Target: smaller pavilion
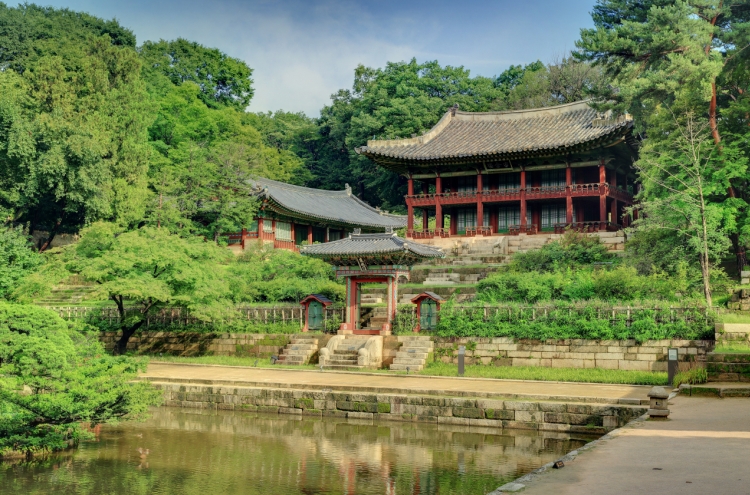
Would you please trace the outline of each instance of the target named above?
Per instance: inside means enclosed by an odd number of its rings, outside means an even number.
[[[398,279],[402,276],[409,280],[411,266],[427,259],[445,257],[443,251],[438,248],[414,242],[408,242],[394,233],[374,234],[364,234],[354,233],[343,239],[322,244],[301,247],[301,254],[324,260],[334,267],[337,277],[346,279],[346,304],[345,321],[339,328],[338,334],[390,335],[396,311],[398,288]],[[387,322],[380,328],[360,328],[360,285],[366,283],[387,283]]]

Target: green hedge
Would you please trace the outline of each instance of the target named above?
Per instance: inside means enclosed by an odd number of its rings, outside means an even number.
[[[713,339],[715,315],[700,308],[653,308],[615,309],[599,306],[576,307],[572,306],[536,307],[509,306],[505,307],[459,307],[449,303],[442,307],[438,326],[434,334],[441,337],[507,337],[538,340],[557,339],[621,340],[634,339],[638,342],[676,338],[694,340]]]

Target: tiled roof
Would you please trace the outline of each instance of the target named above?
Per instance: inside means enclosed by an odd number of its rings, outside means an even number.
[[[539,109],[516,111],[473,113],[450,109],[430,131],[421,136],[408,139],[382,140],[372,140],[356,151],[388,166],[389,162],[411,162],[460,161],[473,158],[488,159],[509,159],[560,154],[611,144],[627,135],[634,124],[631,117],[608,118],[591,108],[586,101]]]
[[[260,197],[276,203],[281,209],[298,216],[348,225],[354,227],[387,228],[400,228],[406,225],[407,221],[406,216],[385,213],[372,207],[352,194],[348,187],[343,191],[328,191],[292,185],[263,178],[259,178],[253,181]]]
[[[330,257],[334,256],[353,257],[374,256],[396,254],[400,252],[412,257],[425,258],[441,258],[446,255],[438,248],[415,242],[408,242],[394,234],[354,234],[343,239],[331,242],[300,247],[300,253],[316,257]]]

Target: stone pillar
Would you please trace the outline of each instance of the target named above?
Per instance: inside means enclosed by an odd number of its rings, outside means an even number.
[[[436,178],[436,194],[435,198],[436,218],[436,229],[443,229],[444,225],[442,207],[440,203],[440,197],[439,197],[442,192],[442,178],[438,176]]]
[[[476,196],[477,200],[477,223],[476,227],[479,228],[483,227],[484,223],[484,214],[482,198],[483,185],[482,180],[482,175],[481,173],[477,175],[477,192]]]
[[[573,221],[573,213],[572,190],[572,170],[569,163],[566,169],[566,222],[569,226]]]
[[[521,231],[524,232],[526,228],[527,222],[527,216],[526,193],[526,173],[523,169],[520,173],[520,215]]]

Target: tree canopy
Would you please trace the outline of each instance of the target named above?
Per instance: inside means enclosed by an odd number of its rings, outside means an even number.
[[[146,382],[132,382],[145,367],[145,362],[126,357],[116,357],[106,354],[95,333],[87,331],[63,320],[51,311],[31,305],[23,305],[0,302],[0,360],[3,364],[0,379],[0,456],[15,453],[30,454],[62,449],[87,436],[86,428],[123,419],[137,419],[146,416],[149,406],[160,404],[161,394]]]

